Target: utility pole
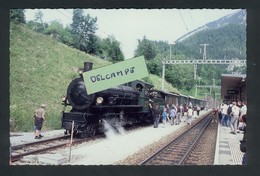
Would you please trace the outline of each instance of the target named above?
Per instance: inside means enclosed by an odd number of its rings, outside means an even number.
[[[195,98],[197,98],[197,84],[196,82],[195,93]]]
[[[203,60],[206,60],[206,47],[210,44],[200,44],[200,46],[203,46]]]
[[[171,52],[172,54],[171,49],[171,43],[170,46],[170,61],[171,59]]]
[[[203,55],[203,59],[205,62],[206,58],[206,47],[210,44],[200,44],[200,46],[204,46]],[[197,76],[197,65],[195,62],[194,67],[194,80],[198,79],[197,78],[196,74]],[[197,84],[196,82],[195,92],[195,96],[197,99]]]
[[[170,45],[170,59],[171,61],[171,56],[172,54],[171,49],[171,45],[175,45],[175,41],[174,41],[168,45]]]
[[[165,76],[165,67],[166,61],[165,63],[166,59],[165,57],[162,62],[163,66],[162,70],[163,68],[162,73],[162,89],[160,90],[164,91]],[[175,41],[172,41],[174,42],[169,44],[170,46],[170,59],[171,61],[171,56],[172,54],[171,49],[171,45],[175,45]]]
[[[195,94],[196,99],[197,98],[198,86],[197,81],[196,81]],[[199,87],[200,85],[200,79],[202,78],[198,77],[199,83]]]
[[[210,87],[210,93],[211,95],[212,88],[215,87],[215,79],[212,79],[213,81],[212,87]]]
[[[194,64],[194,77],[195,81],[196,79],[197,70],[196,72],[197,69],[197,64]]]
[[[166,61],[165,57],[162,62],[163,66],[162,77],[162,91],[164,91],[164,87],[165,77],[165,59]]]
[[[210,44],[200,44],[201,47],[202,45],[204,49],[203,50],[203,59],[204,61],[208,58],[205,57],[207,56],[206,53],[206,47]],[[196,72],[197,69],[197,64],[194,64],[194,77],[195,81],[196,79],[197,70]]]

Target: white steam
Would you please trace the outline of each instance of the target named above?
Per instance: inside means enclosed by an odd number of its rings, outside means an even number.
[[[118,136],[119,135],[124,135],[125,133],[125,129],[122,127],[121,126],[117,127],[113,127],[110,123],[105,120],[103,120],[105,132],[106,137],[109,138],[113,138]]]

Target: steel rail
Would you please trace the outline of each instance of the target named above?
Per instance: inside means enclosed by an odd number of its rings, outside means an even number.
[[[211,111],[208,113],[204,114],[202,118],[196,123],[192,125],[189,129],[180,135],[172,141],[167,144],[161,148],[156,152],[145,160],[138,164],[140,165],[144,165],[152,160],[161,153],[168,148],[177,141],[181,139],[184,135],[188,134],[190,131],[191,130],[205,118],[211,114],[213,112]],[[178,164],[181,164],[185,159],[188,155],[188,152],[190,152],[193,147],[194,145],[195,147],[195,143],[192,144],[192,145],[186,154],[184,154],[184,156]],[[209,123],[211,119],[207,121],[206,125],[207,127]],[[198,136],[196,140],[197,141],[199,139],[202,133],[201,131],[199,138]]]

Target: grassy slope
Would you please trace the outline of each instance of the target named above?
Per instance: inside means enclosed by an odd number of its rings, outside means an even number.
[[[24,27],[11,24],[10,31],[10,117],[14,123],[13,131],[32,131],[33,127],[33,114],[40,104],[45,103],[47,104],[47,124],[43,127],[46,129],[60,129],[60,113],[62,109],[61,100],[61,96],[65,95],[68,85],[73,78],[78,76],[77,69],[83,67],[83,62],[93,62],[93,69],[98,68],[110,64],[109,62],[99,59],[59,43],[47,36],[33,32]],[[150,79],[154,84],[156,88],[161,88],[161,78],[150,74]],[[166,82],[165,86],[168,91],[177,91]]]

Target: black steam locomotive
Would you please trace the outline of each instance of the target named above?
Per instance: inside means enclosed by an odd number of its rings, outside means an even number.
[[[176,104],[182,101],[188,101],[192,99],[183,100],[179,95],[162,91],[152,89],[153,85],[138,80],[92,94],[88,95],[82,75],[80,73],[80,77],[75,79],[69,84],[66,97],[63,98],[64,109],[62,112],[62,126],[67,132],[71,133],[73,120],[74,124],[73,132],[78,133],[83,137],[95,135],[97,131],[104,131],[104,122],[108,123],[115,128],[128,126],[136,124],[151,124],[153,120],[151,109],[151,105],[159,104],[161,107],[166,104]],[[92,63],[85,62],[83,71],[88,71],[92,69]],[[64,112],[67,106],[71,107],[70,112]],[[202,100],[197,100],[200,106]],[[195,98],[193,103],[196,103]]]

